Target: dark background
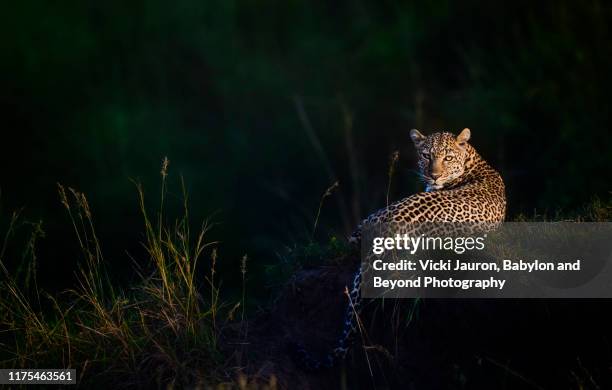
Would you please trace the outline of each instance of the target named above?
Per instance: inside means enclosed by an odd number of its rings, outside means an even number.
[[[285,247],[309,240],[321,195],[337,179],[341,187],[324,203],[316,239],[326,241],[331,234],[346,236],[362,216],[385,205],[389,156],[399,149],[399,165],[390,193],[395,200],[419,190],[408,132],[413,126],[425,132],[472,128],[472,145],[501,172],[506,181],[510,216],[574,209],[596,197],[609,197],[612,136],[609,127],[612,57],[611,6],[601,1],[428,2],[419,5],[396,1],[182,1],[14,2],[3,5],[0,14],[0,181],[3,220],[12,209],[23,207],[28,221],[42,220],[46,236],[39,245],[40,266],[47,271],[70,275],[78,253],[70,224],[56,194],[56,181],[87,193],[110,266],[118,270],[130,261],[125,252],[138,253],[143,230],[131,177],[143,180],[151,209],[158,206],[161,158],[170,158],[170,202],[178,205],[180,173],[188,185],[194,221],[211,216],[218,224],[209,237],[221,241],[220,256],[233,268],[246,252],[255,266],[274,263]]]

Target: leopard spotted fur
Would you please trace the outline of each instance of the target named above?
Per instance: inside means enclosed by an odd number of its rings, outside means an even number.
[[[498,172],[485,161],[468,142],[471,135],[470,130],[466,128],[457,136],[447,132],[440,132],[425,136],[417,130],[411,130],[410,136],[417,149],[419,174],[426,185],[425,192],[417,193],[392,204],[372,214],[362,222],[350,238],[351,242],[359,243],[364,228],[380,225],[385,225],[394,230],[399,231],[412,224],[431,222],[458,223],[468,222],[487,223],[500,223],[505,217],[506,202],[504,182]],[[332,366],[347,355],[352,336],[357,332],[357,319],[361,306],[360,288],[362,275],[361,267],[355,274],[349,295],[349,302],[345,316],[344,329],[336,347],[324,360],[313,359],[303,348],[298,349],[298,353],[306,368],[313,369]]]

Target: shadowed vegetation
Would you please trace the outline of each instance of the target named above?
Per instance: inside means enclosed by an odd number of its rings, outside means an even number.
[[[39,291],[36,285],[35,240],[43,233],[39,225],[34,226],[24,254],[28,263],[27,270],[16,274],[9,272],[0,257],[2,276],[0,283],[0,354],[3,367],[29,367],[33,368],[62,367],[76,368],[82,384],[96,385],[149,386],[212,384],[220,382],[224,376],[223,361],[218,348],[219,327],[224,323],[227,312],[220,303],[218,281],[214,271],[218,258],[213,242],[206,241],[210,225],[205,222],[196,233],[191,230],[186,192],[184,196],[184,213],[169,226],[165,223],[164,200],[168,163],[165,159],[162,171],[162,198],[156,215],[153,219],[146,210],[143,187],[136,183],[144,225],[145,239],[143,243],[149,258],[138,270],[138,279],[127,289],[118,286],[108,277],[108,265],[95,230],[93,216],[85,194],[58,184],[60,200],[69,215],[82,256],[78,268],[75,287],[55,296]],[[18,221],[18,214],[13,214],[4,244],[5,248]],[[206,271],[201,271],[198,262],[206,262]]]
[[[474,147],[501,173],[507,186],[509,215],[516,220],[610,220],[610,92],[612,88],[612,5],[601,0],[488,2],[435,0],[418,4],[391,0],[314,2],[295,0],[271,1],[181,0],[111,1],[68,3],[19,1],[5,5],[0,16],[0,116],[5,137],[0,141],[1,190],[0,229],[6,233],[0,252],[0,358],[3,366],[76,367],[88,383],[137,385],[233,383],[236,345],[246,349],[247,319],[307,271],[323,266],[341,267],[350,261],[345,239],[365,215],[420,190],[408,129],[416,127],[426,132],[472,128]],[[159,189],[156,165],[163,155],[173,156],[173,165],[189,185],[168,186],[166,161]],[[579,388],[591,386],[587,362],[579,362],[572,373]],[[598,302],[600,310],[587,313],[579,321],[602,323],[609,304]],[[236,344],[224,343],[226,323],[239,324]],[[494,362],[511,376],[519,373],[505,361]],[[138,205],[128,196],[135,176]],[[451,368],[460,389],[465,372]],[[144,188],[161,191],[161,198],[144,196]],[[218,225],[194,223],[211,214]],[[434,354],[425,348],[416,354],[425,358]],[[330,280],[330,290],[337,290],[339,280]],[[318,285],[307,278],[306,290]],[[247,387],[245,376],[234,385]],[[314,296],[325,305],[326,296]]]

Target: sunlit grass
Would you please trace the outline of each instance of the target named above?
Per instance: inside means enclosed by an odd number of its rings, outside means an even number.
[[[9,271],[4,261],[5,249],[19,218],[18,212],[12,215],[0,255],[0,367],[37,368],[60,367],[77,369],[80,382],[99,385],[118,384],[128,386],[164,386],[209,385],[221,382],[222,356],[218,346],[220,302],[215,268],[218,258],[214,242],[206,240],[211,224],[204,222],[197,231],[192,231],[189,219],[188,198],[183,184],[183,213],[171,224],[165,224],[164,208],[168,162],[165,158],[162,169],[162,194],[156,218],[151,218],[145,205],[144,191],[140,183],[135,183],[144,226],[144,247],[148,257],[145,265],[137,271],[137,280],[129,290],[119,288],[110,278],[101,244],[95,229],[93,213],[84,194],[58,184],[60,201],[66,210],[82,255],[76,274],[76,286],[55,297],[37,289],[35,270],[35,241],[43,233],[40,225],[35,226],[26,250],[31,266],[19,275]],[[200,271],[199,263],[206,257],[209,269]],[[244,281],[246,270],[246,258],[241,269]]]
[[[76,271],[76,285],[60,294],[51,295],[39,289],[37,281],[37,266],[36,243],[44,234],[41,222],[29,224],[31,232],[23,251],[20,267],[13,271],[6,265],[7,247],[13,238],[20,219],[20,212],[11,213],[0,249],[0,367],[31,368],[77,368],[79,384],[97,387],[119,386],[133,387],[276,388],[276,378],[270,375],[268,383],[239,374],[226,364],[228,358],[222,353],[221,330],[228,320],[246,324],[247,255],[240,263],[242,290],[239,301],[225,307],[220,299],[219,278],[216,267],[220,261],[215,242],[208,239],[211,226],[206,220],[194,230],[190,221],[188,195],[182,180],[182,213],[169,224],[165,209],[169,161],[164,158],[161,171],[161,194],[155,215],[146,207],[144,187],[138,182],[134,182],[143,223],[143,246],[147,257],[138,260],[137,277],[129,289],[121,288],[111,279],[102,244],[96,232],[93,213],[86,196],[75,189],[58,185],[59,201],[66,211],[81,255]],[[332,236],[327,242],[314,241],[322,205],[339,184],[335,183],[322,195],[309,241],[289,249],[279,263],[282,269],[278,279],[284,281],[304,267],[352,261],[351,249],[346,240]],[[520,215],[511,219],[518,221],[565,220],[584,221],[609,221],[612,217],[612,201],[596,199],[575,213]],[[406,311],[394,305],[392,330],[395,334],[416,320],[420,305],[416,302]],[[363,349],[381,351],[390,356],[383,347],[369,343],[360,323]],[[397,157],[395,153],[390,164],[388,193]],[[246,334],[247,326],[240,326],[240,332]]]

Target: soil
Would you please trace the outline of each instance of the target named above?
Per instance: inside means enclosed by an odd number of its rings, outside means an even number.
[[[346,360],[333,368],[309,372],[292,359],[291,345],[302,342],[314,356],[322,356],[333,347],[341,332],[342,322],[347,302],[344,289],[350,282],[357,265],[349,260],[338,264],[302,270],[283,288],[274,304],[249,322],[235,326],[226,333],[225,350],[232,356],[230,364],[256,382],[268,383],[271,377],[281,389],[337,389],[341,388],[408,389],[553,389],[565,388],[596,389],[612,388],[612,352],[609,334],[612,322],[607,314],[611,302],[600,300],[553,301],[537,300],[450,300],[433,299],[416,302],[412,300],[368,300],[362,315],[363,331],[357,338]]]

